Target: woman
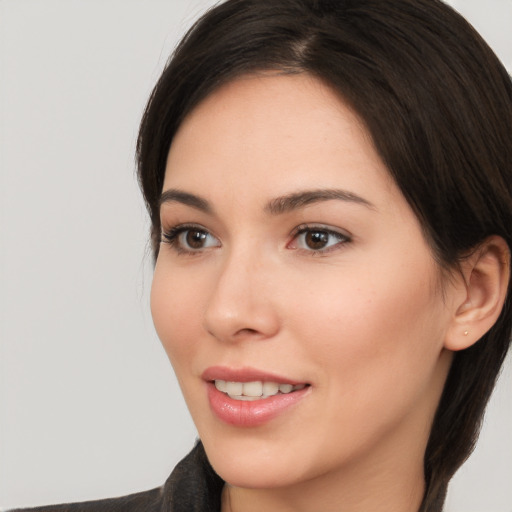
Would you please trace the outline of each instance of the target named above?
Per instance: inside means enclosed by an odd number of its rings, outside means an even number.
[[[423,0],[335,2],[230,0],[209,12],[182,41],[154,90],[142,122],[138,145],[139,177],[152,221],[153,247],[156,263],[151,303],[155,325],[176,372],[201,440],[190,456],[177,467],[164,488],[117,500],[69,506],[70,510],[441,510],[449,479],[471,451],[485,406],[511,340],[510,249],[512,242],[512,88],[509,77],[487,46],[461,18],[439,2]]]

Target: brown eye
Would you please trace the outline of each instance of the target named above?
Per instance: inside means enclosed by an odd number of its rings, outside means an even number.
[[[309,251],[312,253],[325,253],[332,249],[336,249],[338,246],[340,247],[344,244],[351,241],[349,236],[334,230],[321,228],[310,227],[305,227],[300,229],[288,247],[292,249],[299,249]]]
[[[204,247],[208,237],[208,234],[204,231],[199,230],[195,229],[189,229],[183,233],[185,240],[185,246],[192,249],[200,249]]]
[[[328,245],[329,241],[329,233],[322,231],[310,231],[305,234],[304,241],[308,248],[315,250],[319,250],[324,248]]]
[[[175,236],[176,240],[175,241],[177,247],[185,251],[193,252],[213,247],[220,247],[221,245],[219,240],[208,231],[203,229],[192,227],[187,228],[181,228]]]
[[[179,225],[162,233],[162,241],[169,244],[172,247],[179,253],[189,253],[200,252],[205,249],[217,247],[221,247],[221,243],[219,239],[214,236],[207,230],[199,227],[183,225]]]

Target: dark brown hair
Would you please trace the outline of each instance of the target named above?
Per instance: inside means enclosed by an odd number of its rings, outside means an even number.
[[[264,70],[277,70],[284,73],[309,73],[331,85],[349,103],[365,122],[381,158],[417,216],[440,266],[454,270],[461,259],[490,235],[500,235],[512,248],[512,84],[509,75],[485,42],[461,16],[438,0],[229,0],[208,11],[185,36],[170,59],[151,96],[142,121],[137,148],[139,179],[151,218],[153,250],[157,257],[160,239],[159,198],[161,194],[167,155],[174,136],[185,116],[212,91],[235,77]],[[512,320],[511,283],[499,320],[487,334],[471,348],[456,353],[432,427],[424,461],[426,489],[421,512],[438,512],[442,509],[449,480],[474,448],[484,410],[510,344]]]

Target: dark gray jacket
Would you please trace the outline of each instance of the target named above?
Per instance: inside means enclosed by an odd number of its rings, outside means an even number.
[[[123,497],[78,503],[48,506],[26,509],[17,509],[10,512],[220,512],[221,494],[224,483],[220,477],[215,473],[208,461],[202,445],[199,441],[194,448],[175,468],[163,486],[147,491],[129,495]]]

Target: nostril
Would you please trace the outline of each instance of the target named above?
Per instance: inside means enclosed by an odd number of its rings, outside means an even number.
[[[250,328],[242,328],[244,329],[240,329],[237,334],[247,335],[248,334],[258,334],[258,331],[254,329]]]

